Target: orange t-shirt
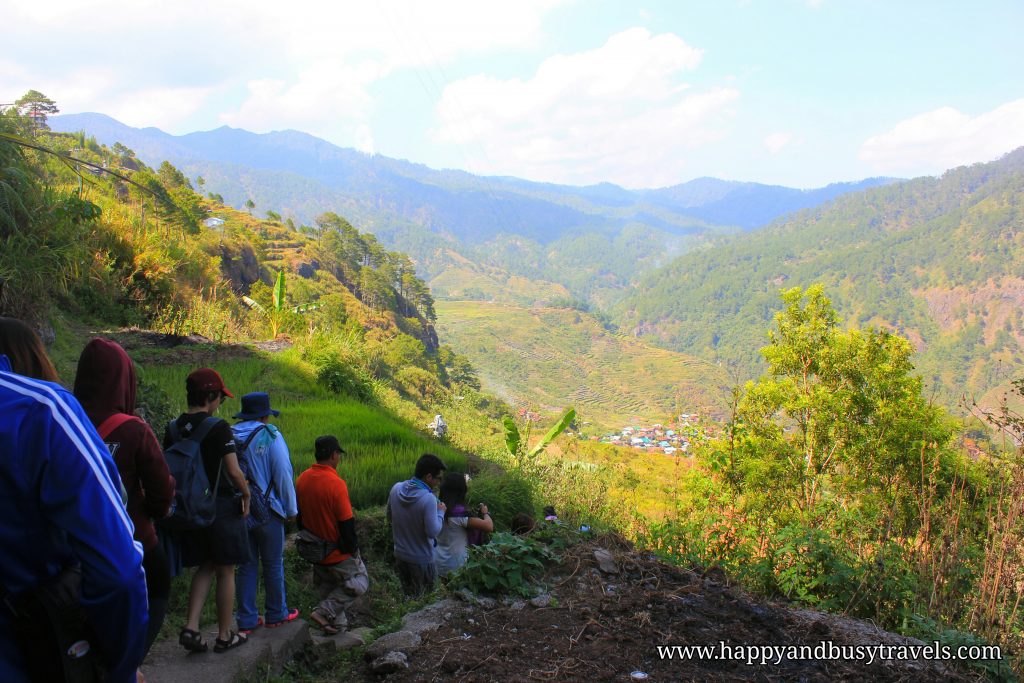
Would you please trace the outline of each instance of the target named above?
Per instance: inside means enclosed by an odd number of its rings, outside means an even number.
[[[338,523],[352,519],[353,515],[346,484],[340,477],[335,469],[328,465],[314,464],[299,476],[295,485],[298,507],[303,527],[325,540],[337,542],[339,536]],[[319,564],[333,564],[349,559],[351,555],[335,550]]]

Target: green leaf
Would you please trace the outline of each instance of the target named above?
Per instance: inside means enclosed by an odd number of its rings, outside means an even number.
[[[518,453],[520,447],[521,439],[519,431],[514,421],[511,417],[506,415],[503,419],[503,423],[505,431],[505,440],[506,446],[510,454],[515,455]]]
[[[268,313],[264,307],[259,303],[253,299],[247,296],[242,296],[242,300],[249,308],[258,312],[264,315],[268,315]]]
[[[275,285],[273,289],[273,305],[275,311],[281,311],[284,305],[285,295],[285,275],[283,270],[279,271]]]
[[[311,311],[317,310],[321,308],[320,303],[312,302],[293,307],[292,310],[295,313],[302,314]]]
[[[561,417],[557,422],[529,453],[531,457],[538,455],[556,438],[568,427],[575,417],[575,409],[571,406]]]

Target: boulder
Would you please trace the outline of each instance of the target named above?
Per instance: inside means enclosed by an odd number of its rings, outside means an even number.
[[[417,633],[405,630],[400,630],[383,636],[372,643],[367,650],[367,655],[372,658],[378,658],[392,651],[410,651],[418,648],[422,641],[421,636]]]
[[[408,657],[403,653],[396,651],[392,651],[376,659],[370,664],[370,668],[373,673],[379,675],[386,675],[409,669]]]

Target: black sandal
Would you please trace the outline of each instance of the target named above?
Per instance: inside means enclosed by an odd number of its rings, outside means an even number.
[[[248,639],[245,635],[232,631],[230,634],[229,639],[225,640],[218,638],[215,641],[214,652],[218,653],[222,653],[228,650],[245,644]]]
[[[201,653],[208,651],[208,645],[203,639],[200,633],[187,628],[182,628],[179,634],[179,644],[184,647],[187,651]]]

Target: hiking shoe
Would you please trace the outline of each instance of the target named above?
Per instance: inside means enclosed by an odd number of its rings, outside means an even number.
[[[274,622],[267,622],[264,624],[266,628],[274,628],[296,620],[300,613],[298,608],[289,611],[288,615],[280,621]]]

